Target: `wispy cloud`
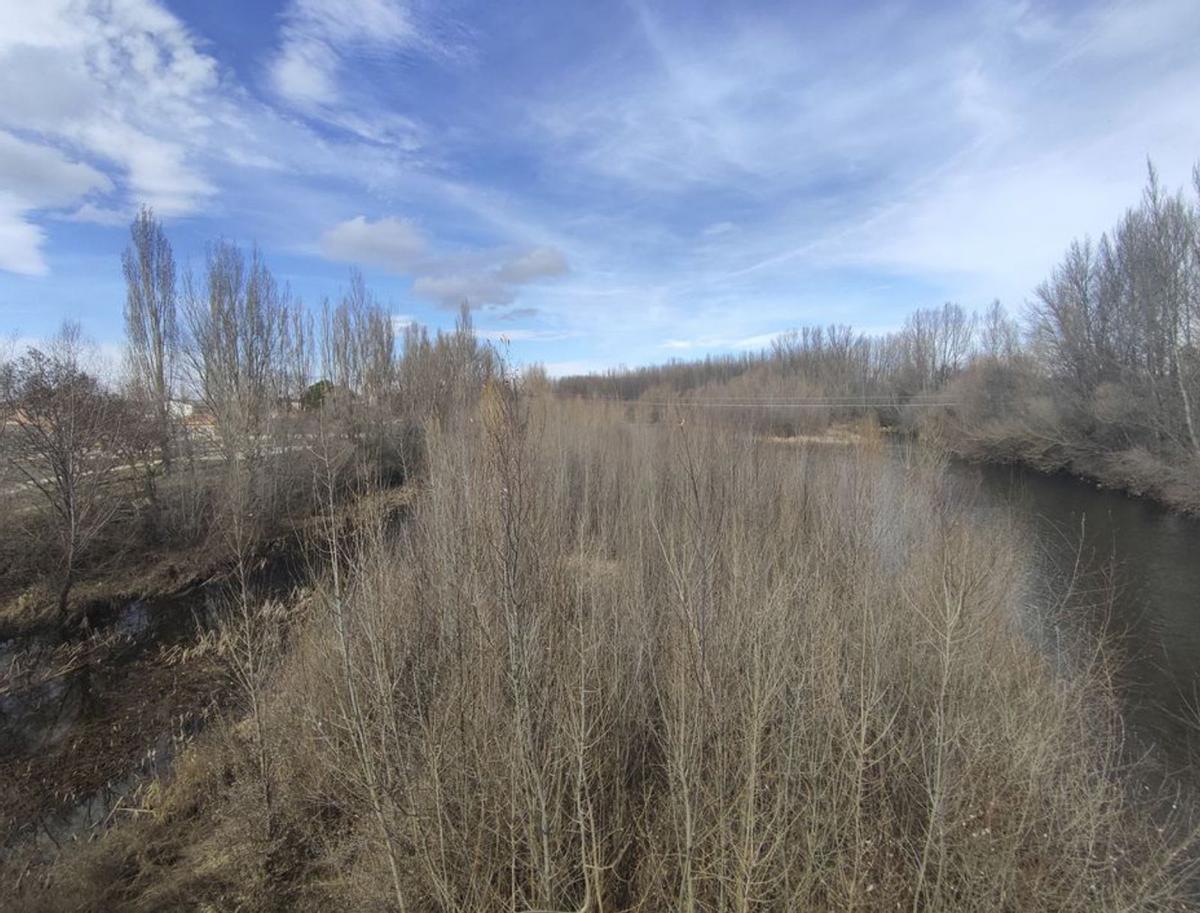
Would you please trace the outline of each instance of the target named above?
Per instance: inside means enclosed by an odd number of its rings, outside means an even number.
[[[589,170],[656,193],[678,193],[696,185],[720,185],[763,193],[776,186],[810,186],[836,172],[850,172],[883,147],[899,158],[909,154],[907,141],[945,139],[949,123],[929,132],[953,95],[945,80],[947,67],[921,57],[900,60],[884,52],[906,21],[899,9],[847,14],[837,28],[798,20],[782,22],[735,16],[705,26],[682,28],[639,6],[639,33],[648,55],[647,66],[582,71],[582,75],[534,109],[535,123],[554,145]]]
[[[45,232],[28,218],[32,211],[70,205],[92,193],[106,191],[110,186],[109,179],[91,166],[71,159],[55,148],[22,140],[0,130],[0,173],[6,177],[4,188],[0,190],[0,269],[35,275],[44,275],[48,269],[40,251]]]
[[[361,78],[366,63],[409,55],[449,58],[461,49],[436,33],[427,13],[410,0],[291,0],[284,12],[279,45],[269,65],[269,81],[280,98],[303,113],[367,139],[382,143],[398,143],[411,150],[421,145],[421,131],[415,120],[382,105]]]
[[[722,28],[688,31],[643,8],[638,19],[651,64],[617,73],[594,68],[535,108],[534,125],[556,150],[603,181],[617,181],[643,194],[698,202],[702,215],[717,216],[703,232],[706,263],[740,275],[762,266],[799,271],[819,262],[870,264],[914,273],[972,275],[983,281],[1007,274],[1027,289],[1074,233],[1107,223],[1136,195],[1144,157],[1152,154],[1178,174],[1200,147],[1200,122],[1186,114],[1200,66],[1183,35],[1200,40],[1200,8],[1188,0],[1155,0],[1150,4],[1118,2],[1074,12],[1007,2],[976,2],[959,15],[930,15],[898,5],[811,24],[735,17]],[[751,212],[751,230],[733,233],[733,223],[711,207],[713,186],[730,211]],[[1115,56],[1124,62],[1120,74],[1105,71]]]
[[[395,0],[292,0],[283,15],[280,47],[271,65],[271,74],[275,87],[287,100],[302,106],[332,106],[340,100],[339,79],[347,61],[358,51],[377,52],[416,50],[425,43],[409,4]]]
[[[248,33],[232,43],[201,6],[138,0],[0,3],[0,271],[0,293],[28,313],[62,272],[61,301],[94,283],[95,264],[125,243],[121,227],[138,201],[150,203],[196,244],[217,233],[258,242],[287,263],[298,294],[321,296],[342,277],[345,263],[360,264],[416,320],[442,324],[463,300],[484,311],[487,329],[558,363],[598,365],[766,345],[778,328],[832,320],[887,327],[913,306],[955,298],[972,307],[1000,295],[1010,305],[1027,296],[1073,236],[1106,228],[1139,193],[1147,155],[1157,161],[1167,184],[1183,182],[1200,150],[1200,122],[1191,110],[1200,76],[1200,6],[1192,0],[1102,0],[1096,3],[977,0],[933,8],[915,0],[836,6],[655,2],[497,5],[473,0],[287,0],[277,15],[247,5]],[[119,333],[119,287],[111,300],[92,306]]]
[[[686,339],[668,339],[661,344],[661,348],[675,350],[760,350],[768,347],[787,331],[780,330],[738,338],[710,336]]]

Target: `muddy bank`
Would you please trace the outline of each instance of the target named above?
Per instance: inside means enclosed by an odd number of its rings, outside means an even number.
[[[122,800],[148,779],[164,771],[175,751],[232,700],[233,691],[226,664],[214,648],[216,630],[230,591],[229,569],[190,580],[167,593],[92,595],[71,625],[59,630],[37,626],[0,641],[0,782],[7,784],[0,796],[0,855],[34,842],[50,851],[81,833],[120,817]],[[250,586],[262,598],[288,598],[304,574],[300,542],[290,539],[269,544],[252,563]]]
[[[79,585],[76,612],[65,627],[23,594],[11,594],[0,606],[0,783],[0,862],[34,847],[33,861],[45,862],[66,842],[136,813],[137,792],[170,770],[172,759],[211,721],[236,708],[237,693],[221,632],[234,591],[235,567],[231,561],[215,562],[209,554],[159,553]],[[301,607],[314,555],[323,561],[324,550],[312,548],[328,530],[328,521],[309,517],[286,534],[260,543],[245,566],[252,602]],[[393,532],[406,518],[415,492],[406,486],[363,494],[339,506],[336,519],[348,536],[368,522]]]

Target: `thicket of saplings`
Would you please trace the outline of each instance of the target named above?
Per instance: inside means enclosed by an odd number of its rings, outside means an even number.
[[[661,403],[681,398],[713,415],[753,415],[761,432],[784,435],[817,430],[870,409],[885,425],[923,429],[968,458],[1025,462],[1043,471],[1066,469],[1200,513],[1200,166],[1194,174],[1195,196],[1164,191],[1152,167],[1143,199],[1097,242],[1075,242],[1017,322],[997,304],[976,315],[955,304],[915,312],[899,332],[873,337],[842,326],[808,328],[778,337],[769,353],[686,362],[559,381],[566,394]]]
[[[397,530],[365,514],[352,534],[334,521],[324,527],[328,566],[306,601],[289,609],[257,605],[218,642],[243,690],[242,714],[210,727],[128,821],[26,881],[12,908],[25,911],[286,910],[1161,910],[1184,909],[1185,845],[1124,784],[1117,708],[1099,651],[1042,649],[1038,637],[1057,607],[1028,605],[1026,540],[994,521],[985,528],[945,492],[938,459],[918,455],[901,468],[880,444],[829,452],[780,446],[685,414],[662,422],[630,421],[622,405],[563,401],[502,378],[487,383],[480,402],[429,426],[413,515]]]
[[[422,327],[409,326],[399,338],[390,316],[355,274],[342,300],[310,311],[279,284],[257,251],[248,254],[227,241],[211,246],[200,274],[177,274],[170,242],[152,212],[143,210],[131,226],[131,242],[125,253],[127,347],[118,379],[101,379],[102,368],[76,326],[69,324],[49,343],[0,360],[0,488],[6,505],[0,555],[5,598],[25,589],[27,611],[2,618],[4,629],[69,625],[83,609],[71,593],[81,579],[136,573],[154,553],[178,555],[184,579],[246,555],[264,541],[307,525],[324,495],[311,485],[316,467],[339,467],[335,488],[341,497],[380,483],[396,483],[415,471],[423,423],[449,414],[474,396],[492,369],[492,353],[477,342],[465,310],[455,331],[430,337]]]

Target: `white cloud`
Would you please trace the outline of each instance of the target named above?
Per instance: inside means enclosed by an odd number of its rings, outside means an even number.
[[[113,227],[127,225],[132,215],[131,211],[123,208],[111,208],[98,205],[89,201],[84,203],[63,217],[65,221],[85,223]]]
[[[668,339],[661,344],[662,348],[677,350],[758,350],[766,348],[787,331],[775,331],[737,338],[710,336],[682,339]]]
[[[26,141],[0,130],[0,172],[4,177],[6,192],[30,208],[66,205],[94,190],[109,187],[109,178],[87,164],[70,160],[55,147]]]
[[[32,15],[9,3],[0,17],[0,112],[0,123],[68,143],[93,157],[112,164],[125,174],[132,194],[168,214],[189,211],[213,189],[189,155],[187,137],[210,126],[214,105],[209,104],[219,85],[215,61],[197,50],[189,33],[177,19],[152,0],[126,0],[100,5],[48,0]]]
[[[493,274],[459,274],[461,275],[419,276],[413,281],[412,290],[415,295],[435,301],[444,307],[453,309],[464,303],[471,307],[479,307],[491,305],[506,305],[512,303],[516,296],[514,288],[497,279]]]
[[[215,61],[196,50],[191,36],[177,19],[152,0],[118,0],[103,4],[87,4],[66,0],[48,0],[34,4],[2,4],[0,12],[0,127],[21,132],[22,141],[9,136],[0,147],[0,184],[21,200],[7,203],[5,236],[13,245],[3,256],[0,268],[35,273],[46,271],[40,252],[43,230],[25,221],[25,214],[37,209],[74,206],[73,219],[109,221],[131,207],[89,198],[118,190],[168,216],[194,211],[215,190],[193,155],[192,148],[213,122],[218,84]],[[31,167],[29,149],[43,162]],[[101,169],[119,178],[119,187]]]
[[[406,220],[392,217],[383,218],[373,222],[360,215],[331,227],[320,239],[320,249],[323,255],[330,259],[346,262],[377,266],[399,273],[406,273],[425,256],[427,245],[425,239],[415,225]]]
[[[0,190],[0,269],[31,275],[44,275],[48,269],[41,251],[45,232],[29,220],[33,211],[70,205],[92,192],[106,190],[110,185],[108,178],[87,164],[71,160],[54,147],[25,141],[0,130],[0,178],[5,189]]]
[[[507,305],[515,301],[519,287],[544,279],[560,276],[568,272],[567,258],[557,248],[543,245],[525,249],[494,248],[447,255],[430,255],[425,237],[413,223],[401,218],[387,217],[372,221],[361,215],[335,225],[323,234],[318,244],[321,254],[331,260],[381,267],[396,274],[414,276],[412,293],[453,309],[465,302],[472,307]]]
[[[510,329],[476,329],[477,335],[486,340],[501,342],[552,342],[577,337],[578,333],[561,330],[522,328]]]
[[[419,145],[420,130],[415,121],[387,109],[379,100],[369,80],[351,78],[375,59],[418,53],[428,56],[443,56],[449,49],[434,39],[418,18],[416,7],[406,0],[292,0],[284,13],[279,46],[268,67],[268,79],[277,96],[300,112],[377,143],[396,143],[411,150]]]
[[[562,252],[554,248],[545,246],[535,248],[501,265],[496,271],[496,275],[499,280],[512,284],[521,284],[530,282],[540,278],[563,275],[568,271],[567,262]]]
[[[43,275],[48,271],[41,250],[44,239],[44,233],[41,228],[25,220],[21,211],[7,208],[0,198],[0,269],[28,275]]]
[[[569,269],[566,258],[560,250],[545,245],[514,253],[503,250],[480,251],[468,256],[446,257],[431,260],[422,265],[422,274],[413,282],[413,293],[435,301],[444,307],[455,308],[465,302],[472,307],[501,306],[513,303],[521,286],[566,274]]]
[[[271,76],[276,90],[285,98],[296,104],[307,106],[335,104],[338,98],[335,76],[338,60],[333,51],[321,41],[294,40],[285,41],[272,67]]]

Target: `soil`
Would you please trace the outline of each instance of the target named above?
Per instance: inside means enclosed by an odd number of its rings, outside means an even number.
[[[0,643],[0,783],[0,856],[31,840],[55,846],[117,813],[120,802],[142,782],[165,769],[176,749],[233,699],[234,691],[227,667],[214,648],[219,607],[228,589],[224,573],[190,578],[174,590],[161,591],[168,579],[157,566],[141,578],[146,591],[130,592],[128,579],[93,583],[74,623],[63,632],[33,626]],[[286,596],[300,576],[296,542],[274,542],[254,564],[252,587],[265,595]]]

